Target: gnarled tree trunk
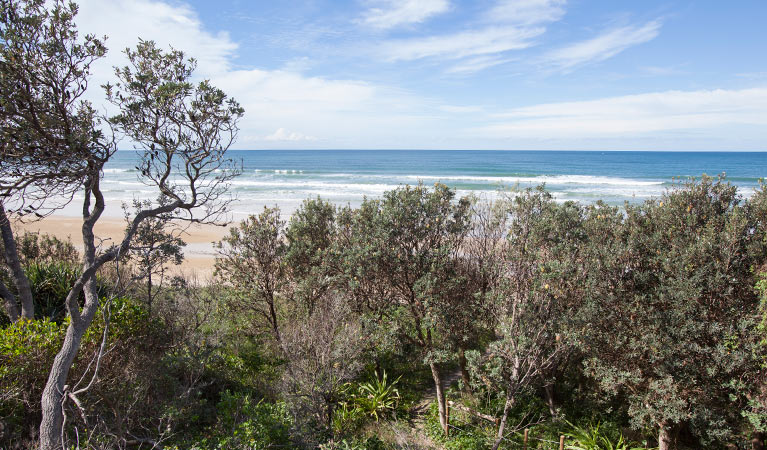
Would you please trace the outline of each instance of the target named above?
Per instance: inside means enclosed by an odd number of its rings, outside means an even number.
[[[91,279],[85,286],[86,304],[81,314],[75,314],[69,324],[62,347],[53,362],[46,385],[43,391],[41,402],[42,406],[42,419],[40,427],[40,450],[59,450],[63,448],[63,413],[62,404],[68,388],[66,383],[69,371],[79,350],[82,338],[93,320],[98,307],[98,299],[96,292],[95,280]]]
[[[1,202],[0,204],[0,233],[3,243],[6,263],[10,269],[12,277],[18,293],[18,299],[21,304],[21,314],[15,318],[11,316],[11,320],[18,320],[18,318],[34,319],[34,303],[31,288],[27,277],[22,267],[10,221]],[[14,303],[13,307],[6,306],[6,310],[11,314],[18,308],[15,304],[17,298],[6,296],[11,293],[3,286],[5,293],[1,292],[0,293],[5,299],[6,304],[10,303]]]

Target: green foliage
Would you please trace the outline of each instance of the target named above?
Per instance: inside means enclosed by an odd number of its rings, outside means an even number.
[[[388,382],[386,373],[384,370],[380,378],[377,372],[372,382],[366,382],[358,384],[356,394],[352,396],[352,402],[366,414],[372,417],[377,421],[384,416],[396,410],[399,399],[399,392],[396,386],[400,378],[392,382]]]
[[[51,320],[60,321],[65,317],[66,313],[65,299],[71,287],[79,277],[81,272],[79,267],[66,262],[33,262],[26,266],[25,272],[30,283],[35,304],[35,318],[47,318]]]
[[[64,300],[72,284],[80,274],[80,265],[79,254],[70,240],[64,240],[45,234],[25,232],[18,236],[16,244],[20,260],[31,287],[34,302],[35,318],[39,319],[48,318],[55,321],[61,321],[66,313],[65,309]],[[0,278],[4,284],[13,290],[15,287],[6,270],[0,270]],[[0,259],[0,268],[5,267],[5,257]],[[0,324],[5,318],[4,314],[0,313]],[[1,241],[0,252],[4,252]]]
[[[767,265],[763,265],[757,271],[757,280],[755,288],[760,298],[759,312],[760,316],[756,334],[752,338],[757,342],[753,357],[754,366],[753,371],[748,378],[733,381],[731,385],[738,391],[745,394],[747,402],[742,414],[756,431],[767,432],[767,383],[764,382],[767,378]]]
[[[399,391],[396,386],[401,377],[391,382],[387,379],[387,375],[384,370],[381,376],[376,372],[372,381],[358,383],[350,382],[345,385],[343,395],[347,398],[340,402],[333,419],[334,430],[338,433],[345,434],[358,428],[367,420],[374,419],[377,423],[380,419],[394,414],[398,407],[400,398]]]
[[[250,216],[236,227],[231,227],[228,235],[215,245],[218,253],[215,265],[215,274],[218,280],[231,289],[226,297],[227,305],[239,319],[244,319],[252,333],[270,332],[276,341],[279,337],[279,310],[281,306],[277,301],[288,283],[285,276],[286,266],[284,259],[287,248],[285,236],[285,222],[281,219],[279,208],[265,208],[261,214]]]
[[[587,354],[586,369],[606,393],[625,394],[633,426],[638,429],[654,427],[664,423],[671,427],[685,423],[702,442],[726,442],[737,429],[740,408],[731,402],[738,394],[731,383],[750,371],[753,351],[751,343],[755,325],[753,316],[758,300],[753,288],[755,283],[753,267],[765,259],[765,242],[755,216],[738,195],[735,187],[723,181],[705,177],[699,181],[691,181],[641,205],[627,205],[625,217],[618,211],[600,207],[591,208],[587,224],[591,244],[585,249],[592,261],[587,282],[590,304],[584,311],[590,316],[584,325],[583,344]]]
[[[421,184],[415,186],[406,186],[388,192],[379,200],[366,200],[356,212],[347,213],[341,226],[345,231],[344,247],[341,251],[345,278],[354,301],[360,308],[375,311],[378,317],[387,317],[392,334],[418,347],[428,362],[449,359],[449,342],[443,338],[452,321],[472,308],[461,309],[460,305],[470,305],[453,296],[455,284],[460,280],[454,258],[469,227],[469,201],[465,199],[456,200],[454,191],[442,184],[436,184],[432,190]]]
[[[20,237],[18,235],[16,244],[22,264],[26,265],[34,263],[59,263],[63,264],[76,265],[80,263],[80,258],[77,250],[70,240],[63,240],[51,235],[27,232],[24,232]]]
[[[162,386],[164,380],[161,355],[168,346],[168,335],[161,323],[149,319],[146,310],[134,302],[118,298],[102,305],[96,319],[83,338],[81,351],[73,365],[71,376],[73,380],[90,379],[93,375],[92,359],[98,350],[106,323],[105,318],[109,320],[108,344],[111,350],[102,357],[97,380],[82,401],[86,411],[104,425],[127,428],[144,426],[167,419],[161,412],[163,402],[172,401],[174,386]],[[24,423],[37,423],[40,419],[40,397],[53,360],[59,349],[66,333],[69,318],[58,323],[45,319],[30,321],[19,321],[0,330],[0,405],[0,417],[11,426],[10,438],[17,438],[30,431]],[[81,418],[73,413],[70,424],[82,428]],[[133,411],[130,406],[141,400],[145,408]],[[116,415],[116,411],[126,411]]]
[[[285,404],[281,403],[274,404],[261,401],[256,401],[247,395],[234,394],[227,391],[222,394],[221,400],[217,406],[217,422],[215,426],[205,432],[207,436],[191,448],[208,449],[262,449],[286,446],[291,443],[289,433],[292,422]]]
[[[589,425],[585,427],[578,426],[568,422],[571,430],[564,434],[567,444],[565,448],[568,450],[650,450],[645,447],[640,446],[640,444],[631,442],[625,439],[621,433],[607,433],[601,428],[599,423]]]
[[[425,426],[425,430],[431,439],[442,444],[446,450],[486,450],[491,448],[492,436],[492,430],[480,427],[470,421],[464,421],[457,418],[451,417],[450,435],[446,437],[439,421],[438,411],[436,403],[432,403],[430,407]]]
[[[172,213],[166,213],[145,218],[137,227],[130,244],[128,258],[135,263],[134,280],[144,281],[145,287],[144,300],[151,315],[154,300],[158,293],[157,291],[162,288],[168,264],[179,265],[183,262],[183,248],[187,244],[178,236],[179,230],[170,230]],[[130,224],[133,215],[139,214],[143,210],[150,210],[153,206],[152,201],[133,199],[133,213],[130,212],[127,205],[123,204],[126,220]],[[157,207],[167,206],[171,200],[164,195],[160,195],[157,200]],[[130,225],[128,225],[125,232],[129,231]]]
[[[9,426],[18,432],[26,420],[32,420],[37,417],[36,413],[39,409],[39,401],[43,386],[47,377],[49,366],[61,345],[66,327],[66,323],[56,323],[46,319],[41,320],[21,320],[0,329],[0,398],[0,417],[9,422]]]
[[[319,445],[319,450],[385,450],[388,448],[385,443],[376,437],[370,437],[366,438],[362,438],[344,439],[337,442],[333,441]]]
[[[483,414],[498,417],[507,409],[509,429],[500,448],[520,448],[522,427],[531,427],[531,448],[546,448],[565,430],[569,450],[638,450],[640,441],[664,422],[676,427],[683,444],[698,448],[718,448],[753,429],[765,430],[765,367],[767,208],[764,193],[745,201],[725,182],[706,179],[678,187],[657,200],[621,208],[558,203],[542,189],[529,190],[487,207],[458,200],[446,186],[401,188],[356,208],[338,208],[320,199],[307,200],[286,225],[275,208],[242,222],[219,247],[218,284],[174,286],[152,316],[143,303],[122,297],[103,304],[84,340],[70,377],[89,379],[89,364],[109,323],[108,349],[93,387],[81,401],[94,429],[90,442],[109,447],[118,438],[148,430],[171,430],[162,445],[179,449],[272,448],[383,449],[408,433],[386,436],[391,424],[420,402],[432,379],[427,363],[437,362],[443,371],[453,363],[458,349],[466,350],[473,391],[450,397]],[[18,437],[22,426],[39,421],[39,392],[66,330],[67,319],[18,322],[0,329],[0,421]],[[65,263],[67,248],[38,242],[26,267],[37,298],[58,306],[79,269]],[[424,428],[431,440],[449,449],[488,449],[498,431],[495,423],[457,408],[450,409],[450,436],[445,436],[433,403]],[[554,381],[557,419],[551,419],[543,388]],[[68,425],[84,429],[79,413],[68,403]],[[509,392],[515,397],[505,409]]]

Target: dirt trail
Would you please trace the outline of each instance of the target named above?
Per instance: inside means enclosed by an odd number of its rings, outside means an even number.
[[[444,448],[441,445],[432,441],[427,434],[425,430],[425,426],[430,404],[436,401],[436,388],[432,383],[430,387],[425,393],[420,402],[411,409],[411,414],[413,427],[411,431],[410,449],[433,449],[440,450]],[[461,379],[460,367],[455,369],[443,374],[443,387],[445,391]]]

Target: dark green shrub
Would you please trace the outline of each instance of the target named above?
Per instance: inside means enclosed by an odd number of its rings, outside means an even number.
[[[80,271],[78,267],[66,262],[33,262],[26,266],[25,271],[30,283],[35,304],[35,317],[39,319],[45,318],[56,321],[61,321],[66,315],[65,299],[71,287],[80,275]]]
[[[73,405],[69,404],[68,423],[84,436],[86,428],[97,433],[108,430],[110,434],[125,433],[155,426],[170,419],[164,412],[170,403],[176,400],[179,384],[177,380],[169,380],[165,375],[162,355],[170,343],[168,332],[160,322],[150,320],[142,307],[127,299],[117,299],[103,303],[93,325],[83,337],[82,349],[74,363],[70,376],[73,386],[81,380],[79,387],[87,385],[96,365],[92,363],[101,343],[107,317],[109,322],[108,349],[101,359],[98,376],[90,389],[79,397],[89,422],[87,427]],[[15,442],[27,442],[35,437],[36,427],[40,420],[40,398],[51,364],[63,341],[69,321],[66,317],[59,323],[45,319],[30,321],[19,321],[0,330],[0,419],[7,429],[4,437],[0,437],[0,448]]]
[[[21,320],[0,329],[0,430],[0,448],[12,448],[18,445],[24,446],[36,431],[34,425],[38,424],[40,419],[40,400],[43,387],[47,378],[49,367],[59,348],[64,335],[66,323],[58,324],[47,320]]]
[[[28,232],[24,232],[17,240],[17,246],[22,264],[27,265],[34,262],[41,263],[45,262],[50,263],[64,263],[72,265],[76,265],[81,262],[79,253],[75,247],[69,239],[63,240],[51,235]]]
[[[222,393],[222,398],[216,407],[218,420],[216,424],[204,432],[204,437],[197,443],[189,447],[181,446],[177,448],[204,449],[230,449],[237,450],[264,449],[278,446],[283,447],[290,445],[290,430],[292,423],[285,403],[270,403],[262,401],[257,401],[246,394],[226,392]]]

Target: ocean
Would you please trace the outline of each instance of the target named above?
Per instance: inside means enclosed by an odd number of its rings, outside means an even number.
[[[473,193],[493,197],[501,190],[544,184],[558,201],[572,200],[587,203],[603,200],[608,203],[640,202],[660,195],[675,184],[675,179],[725,173],[728,180],[739,187],[745,198],[752,194],[760,177],[767,177],[767,153],[743,152],[628,152],[580,151],[467,151],[419,150],[238,150],[227,153],[243,163],[243,174],[232,182],[232,193],[237,199],[232,208],[235,219],[259,211],[265,206],[279,205],[286,214],[292,213],[306,197],[318,196],[338,204],[358,205],[365,197],[374,198],[401,185],[423,183],[429,185],[440,182],[454,188],[459,196]],[[119,151],[107,165],[103,187],[108,204],[118,204],[136,198],[154,199],[157,192],[139,182],[136,169],[137,155],[134,151]],[[107,215],[122,216],[120,208],[109,207]]]

